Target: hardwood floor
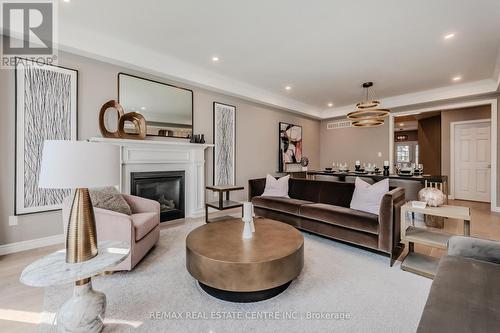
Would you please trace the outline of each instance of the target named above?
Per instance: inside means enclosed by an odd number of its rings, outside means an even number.
[[[2,256],[0,256],[0,296],[0,332],[36,332],[38,324],[42,318],[44,289],[25,286],[19,282],[19,277],[24,267],[37,259],[58,249],[62,248],[63,244]],[[449,204],[470,207],[472,216],[471,227],[471,236],[500,241],[500,214],[490,212],[488,204],[484,203],[461,201],[450,201]],[[463,234],[463,221],[449,219],[445,221],[444,230],[451,233]],[[415,251],[438,257],[442,255],[443,251],[422,246],[415,245]],[[167,229],[176,223],[161,228]],[[237,215],[241,211],[235,211]]]
[[[63,244],[2,256],[0,256],[0,287],[0,332],[36,332],[39,321],[40,323],[43,304],[44,289],[25,286],[19,282],[19,278],[23,269],[32,262],[39,258],[63,247]]]

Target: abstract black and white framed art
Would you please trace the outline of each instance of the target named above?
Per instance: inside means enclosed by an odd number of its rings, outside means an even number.
[[[213,179],[214,185],[235,185],[235,151],[236,129],[236,108],[235,106],[214,102],[213,105],[213,131],[214,139],[213,141],[215,145],[214,150],[214,158]]]
[[[287,123],[281,122],[279,124],[279,158],[278,163],[279,171],[281,172],[285,170],[285,165],[288,163],[300,163],[302,156],[302,127],[299,125],[295,125]]]
[[[41,66],[27,59],[16,58],[15,78],[16,122],[16,133],[15,138],[16,144],[15,173],[15,214],[20,215],[60,209],[63,199],[69,195],[69,190],[49,189],[38,188],[38,181],[44,140],[77,140],[77,96],[78,72],[75,70],[56,66],[46,65]]]

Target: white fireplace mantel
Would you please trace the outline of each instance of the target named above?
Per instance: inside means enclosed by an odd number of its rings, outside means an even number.
[[[215,146],[212,144],[196,144],[183,141],[151,140],[135,140],[94,137],[89,139],[90,142],[99,142],[115,144],[121,146],[121,170],[119,170],[121,178],[120,190],[124,193],[130,193],[131,172],[138,172],[167,171],[185,171],[185,217],[198,217],[204,214],[205,190],[205,149]]]

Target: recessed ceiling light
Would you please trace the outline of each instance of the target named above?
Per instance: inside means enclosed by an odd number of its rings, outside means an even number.
[[[63,0],[64,2],[69,3],[71,1],[69,0]]]
[[[462,78],[462,76],[458,75],[456,76],[455,76],[451,79],[455,82],[460,81]]]
[[[326,105],[329,107],[333,107],[333,103],[331,102],[330,102]]]
[[[404,126],[404,123],[400,123],[399,126],[402,127]]]
[[[449,33],[448,35],[447,33],[444,37],[445,40],[447,40],[451,39],[455,37],[455,34],[453,33]]]
[[[219,57],[215,56],[213,56],[212,59],[213,62],[218,62],[219,61]]]
[[[143,106],[139,109],[144,110],[146,110],[146,108],[147,107]]]
[[[285,89],[288,91],[289,91],[293,88],[292,87],[288,85],[284,87],[286,88]]]

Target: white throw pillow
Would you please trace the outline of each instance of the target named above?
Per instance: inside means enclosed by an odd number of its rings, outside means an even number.
[[[268,197],[282,197],[289,198],[288,193],[288,184],[290,175],[285,176],[278,179],[268,174],[266,177],[266,182],[264,192],[261,196]]]
[[[380,205],[382,199],[385,193],[389,192],[389,179],[385,179],[378,182],[372,185],[364,181],[360,178],[356,176],[355,183],[355,188],[350,205],[350,208],[353,209],[379,215]]]

